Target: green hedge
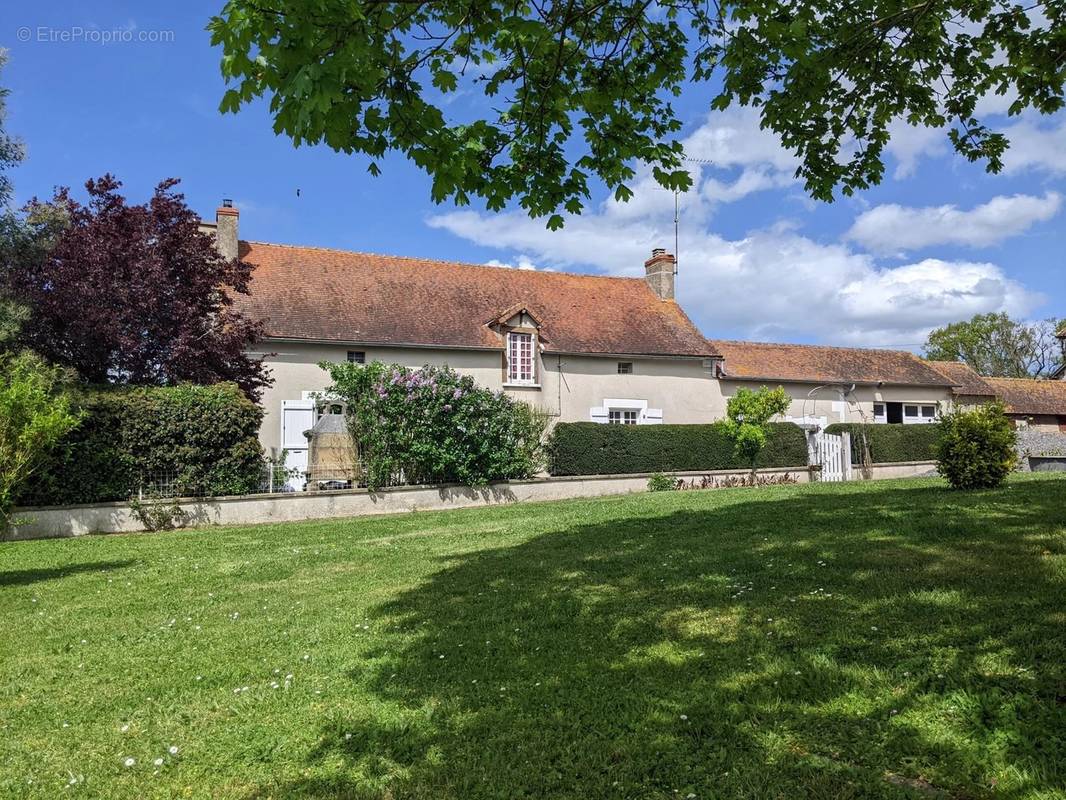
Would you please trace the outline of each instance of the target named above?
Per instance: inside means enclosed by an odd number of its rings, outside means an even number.
[[[861,464],[861,429],[865,427],[867,441],[870,447],[872,463],[886,463],[908,461],[927,461],[935,459],[935,447],[940,435],[940,426],[935,424],[906,425],[898,424],[872,424],[864,426],[860,423],[835,423],[826,427],[826,433],[835,434],[846,432],[851,434],[853,461],[856,465]]]
[[[263,458],[257,435],[263,412],[233,384],[218,384],[210,386],[146,387],[112,389],[84,392],[76,401],[76,406],[87,413],[82,423],[59,444],[44,467],[32,477],[18,498],[19,505],[54,505],[124,500],[136,495],[140,487],[167,481],[169,493],[195,495],[229,495],[257,491],[263,472]]]
[[[733,443],[720,424],[690,425],[616,425],[583,422],[556,424],[547,445],[549,471],[553,475],[618,474],[669,471],[692,471],[742,468],[750,466],[735,456]],[[802,430],[793,423],[775,423],[770,425],[768,441],[759,458],[759,467],[793,467],[807,465],[806,439]]]

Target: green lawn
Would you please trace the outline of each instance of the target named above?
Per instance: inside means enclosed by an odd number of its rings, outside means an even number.
[[[926,480],[670,493],[407,516],[0,545],[0,797],[428,798],[1066,798],[1066,478],[1018,478],[1001,491],[963,495]]]

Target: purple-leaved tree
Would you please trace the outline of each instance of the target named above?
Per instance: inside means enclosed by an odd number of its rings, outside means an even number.
[[[233,293],[248,293],[252,265],[220,256],[211,234],[198,231],[198,218],[175,189],[178,179],[163,180],[145,205],[130,205],[118,191],[122,183],[109,174],[85,184],[90,200],[84,205],[71,198],[68,188],[58,189],[50,203],[33,200],[26,208],[26,220],[49,245],[7,266],[11,293],[28,307],[31,315],[20,334],[24,344],[52,361],[72,368],[89,384],[169,385],[184,382],[207,384],[233,380],[254,400],[269,381],[260,362],[245,353],[258,337],[261,325],[233,309]]]

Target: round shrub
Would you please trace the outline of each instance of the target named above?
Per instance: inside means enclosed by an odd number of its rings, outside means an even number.
[[[971,410],[956,411],[944,416],[939,424],[940,436],[936,446],[937,470],[956,489],[974,489],[993,488],[1001,485],[1016,463],[1016,432],[1001,403],[992,402]]]
[[[501,392],[478,387],[472,379],[449,368],[425,366],[418,370],[375,362],[367,365],[322,363],[334,382],[326,392],[347,402],[349,428],[359,453],[369,489],[377,489],[395,482],[416,483],[458,483],[475,486],[496,480],[531,477],[539,468],[542,439],[547,417]]]

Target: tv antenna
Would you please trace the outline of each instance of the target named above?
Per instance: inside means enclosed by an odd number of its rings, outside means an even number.
[[[674,252],[675,264],[674,275],[678,275],[678,269],[680,260],[679,243],[679,190],[675,189],[673,193],[675,201],[674,216],[673,222],[674,226],[675,242]],[[686,162],[701,165],[713,165],[712,159],[686,157],[682,160]]]

